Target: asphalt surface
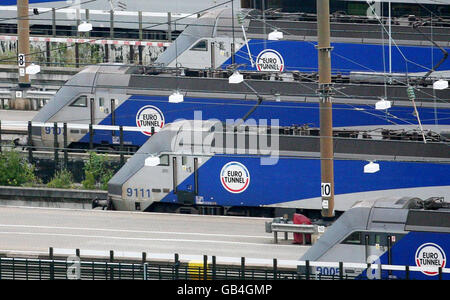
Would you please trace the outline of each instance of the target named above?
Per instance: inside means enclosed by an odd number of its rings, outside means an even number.
[[[10,251],[41,252],[48,252],[49,247],[60,249],[81,249],[81,251],[125,251],[137,253],[145,252],[155,254],[166,254],[171,256],[175,253],[186,256],[195,256],[202,255],[240,258],[292,260],[298,260],[309,247],[292,244],[292,240],[284,241],[283,234],[279,234],[279,243],[274,245],[273,234],[265,233],[265,222],[270,219],[258,218],[165,214],[92,210],[49,209],[43,208],[15,207],[0,206],[0,252]]]

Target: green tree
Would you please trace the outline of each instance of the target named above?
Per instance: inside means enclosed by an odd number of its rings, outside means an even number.
[[[12,150],[10,151],[5,151],[0,154],[0,185],[13,186],[20,186],[33,184],[39,182],[39,179],[35,176],[34,171],[34,165],[30,164],[23,158],[20,155],[17,151]]]

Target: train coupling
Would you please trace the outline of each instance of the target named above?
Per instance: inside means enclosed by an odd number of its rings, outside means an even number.
[[[104,199],[101,200],[101,199],[96,198],[92,200],[92,209],[97,209],[95,208],[100,207],[104,210],[108,208],[108,200]]]

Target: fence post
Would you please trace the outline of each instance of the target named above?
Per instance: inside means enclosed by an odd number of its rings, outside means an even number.
[[[56,9],[54,8],[52,8],[52,33],[53,37],[56,37]]]
[[[207,255],[204,255],[203,258],[203,279],[206,280],[207,280],[208,266],[208,259]]]
[[[114,37],[114,11],[112,10],[110,10],[110,38],[113,39]]]
[[[120,161],[121,167],[124,163],[124,152],[123,154],[124,149],[122,148],[124,148],[123,131],[123,126],[121,126],[119,127],[120,131]]]
[[[54,151],[55,169],[55,173],[58,169],[58,159],[59,161],[58,152],[58,126],[57,122],[54,122]]]
[[[145,263],[146,261],[146,252],[142,252],[142,262]]]
[[[178,280],[179,274],[179,257],[178,253],[175,253],[174,258],[175,265],[174,263],[175,271],[175,280]]]
[[[171,12],[169,12],[167,13],[168,23],[167,35],[167,39],[170,43],[172,40],[172,26],[171,22],[172,24]]]
[[[308,260],[306,260],[306,270],[305,277],[306,275],[306,280],[310,280],[310,261]]]
[[[114,280],[114,267],[112,266],[110,266],[110,280]],[[110,250],[110,262],[113,263],[114,261],[114,251],[112,250]]]
[[[406,272],[405,277],[405,279],[408,280],[410,279],[410,272],[408,264],[405,268],[405,274]]]
[[[343,262],[339,262],[339,279],[341,280],[345,279],[342,277],[344,276],[343,272],[344,274]]]
[[[212,280],[216,280],[216,256],[212,256]]]
[[[92,150],[93,148],[93,127],[91,122],[89,125],[89,149]]]
[[[28,139],[27,143],[28,149],[28,160],[31,165],[33,162],[32,142],[32,122],[30,121],[28,121]]]
[[[142,15],[142,11],[138,11],[138,16],[139,32],[139,39],[140,41],[143,40],[143,30]]]
[[[54,262],[53,249],[51,246],[49,249],[49,256],[50,260],[52,260],[50,267],[50,280],[54,280]]]
[[[241,279],[244,279],[245,281],[245,257],[241,257]]]
[[[64,156],[64,168],[67,169],[68,167],[68,153],[67,149],[68,145],[67,134],[67,123],[64,123],[63,132],[63,138]]]
[[[148,263],[144,263],[143,267],[144,271],[143,269],[144,274],[143,275],[143,280],[149,280],[147,279]]]
[[[438,273],[439,271],[438,279],[441,280],[442,280],[442,274],[443,276],[442,271],[442,265],[441,267],[440,265],[439,269]]]
[[[275,257],[273,260],[273,279],[276,280],[277,278],[277,260]]]
[[[1,119],[0,121],[0,153],[2,153],[2,139],[1,134],[2,136],[1,132],[2,132],[1,126],[2,128],[1,123]]]

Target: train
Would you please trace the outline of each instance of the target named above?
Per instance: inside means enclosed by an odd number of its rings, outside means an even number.
[[[63,85],[51,101],[33,118],[33,122],[79,123],[96,125],[141,126],[144,118],[154,118],[154,132],[159,131],[164,124],[171,123],[179,118],[194,119],[194,111],[200,111],[204,118],[236,119],[244,116],[252,107],[256,107],[252,117],[259,119],[279,118],[281,126],[302,125],[318,126],[317,65],[313,39],[315,22],[290,20],[286,17],[278,17],[269,21],[284,28],[289,24],[294,34],[281,41],[268,41],[268,49],[262,50],[266,40],[252,39],[260,36],[261,23],[251,15],[254,11],[246,9],[245,27],[241,34],[247,32],[248,43],[242,41],[235,56],[230,53],[232,40],[229,24],[232,13],[230,9],[216,9],[202,15],[197,21],[195,26],[189,26],[165,52],[152,65],[146,66],[115,64],[103,64],[86,67]],[[379,25],[359,23],[352,24],[336,21],[332,30],[333,48],[333,78],[334,126],[340,128],[356,128],[364,130],[380,128],[406,130],[418,128],[420,119],[424,130],[439,133],[450,131],[449,105],[450,89],[436,90],[432,87],[435,81],[448,79],[450,61],[444,60],[434,72],[423,72],[429,58],[440,58],[441,49],[426,41],[410,27],[399,25],[392,33],[402,54],[414,60],[408,67],[393,55],[392,73],[377,71],[384,70],[382,59],[377,55],[388,48],[381,46]],[[93,140],[94,147],[117,149],[119,132],[95,130]],[[136,150],[151,136],[151,127],[139,132],[124,132],[124,143],[129,149]],[[69,148],[86,148],[89,144],[89,135],[85,129],[72,129],[68,134]],[[33,143],[47,147],[53,145],[53,128],[33,129]],[[261,70],[247,62],[241,64],[240,59],[247,60],[252,57],[241,52],[246,50],[274,63],[264,65]],[[449,30],[445,27],[433,28],[437,42],[450,40]],[[229,77],[237,70],[242,73],[246,80],[239,84],[229,84]],[[385,99],[393,105],[390,109],[376,109],[376,103]],[[169,96],[176,92],[183,96],[183,101],[169,102]],[[413,90],[413,96],[408,92],[407,87]],[[234,41],[240,40],[237,32]],[[276,65],[278,70],[269,70]],[[231,56],[236,58],[233,65]]]
[[[337,277],[341,274],[344,278],[367,279],[406,279],[409,275],[409,279],[439,279],[439,267],[448,269],[447,256],[450,252],[450,204],[439,197],[424,198],[395,196],[397,197],[384,197],[368,200],[362,198],[336,220],[300,259],[304,261],[325,262],[337,262],[367,264],[376,264],[418,267],[420,271],[411,271],[407,274],[405,269],[390,270],[344,267],[344,275],[339,273],[339,268],[323,266],[317,267],[311,267],[311,275],[323,278]],[[450,274],[442,272],[442,279],[449,280]],[[299,267],[299,273],[305,274],[305,267]]]
[[[108,205],[110,209],[137,211],[202,213],[207,210],[219,214],[273,217],[296,212],[314,213],[321,209],[320,174],[320,140],[317,128],[284,127],[268,123],[225,123],[218,120],[182,120],[166,125],[162,130],[152,136],[108,182]],[[382,196],[415,195],[425,198],[438,194],[448,199],[450,190],[448,141],[424,143],[419,141],[398,140],[394,138],[379,139],[376,133],[341,130],[334,130],[335,162],[335,211],[346,211],[358,200]],[[365,171],[366,165],[377,164],[379,171]]]

